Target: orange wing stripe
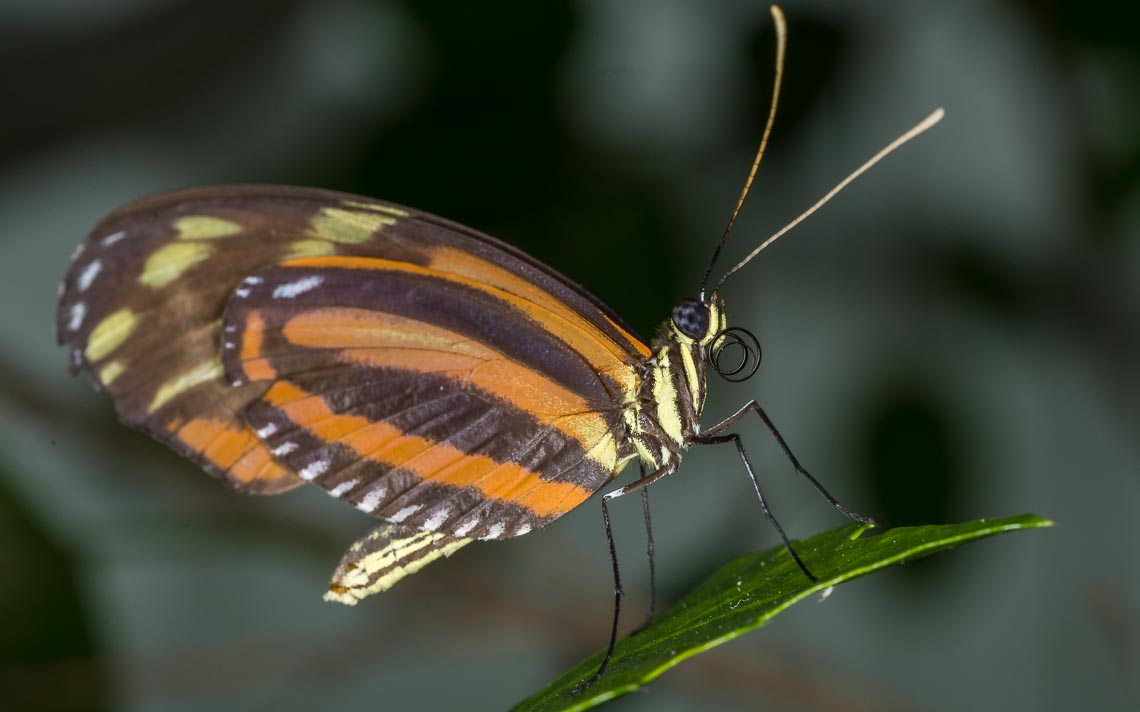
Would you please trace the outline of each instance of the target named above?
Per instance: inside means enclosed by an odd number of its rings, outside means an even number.
[[[486,498],[500,499],[525,506],[539,516],[558,516],[577,506],[591,495],[591,491],[570,483],[550,482],[514,463],[503,463],[484,456],[470,455],[449,445],[406,434],[387,423],[370,421],[362,417],[334,413],[322,398],[286,381],[279,381],[272,386],[264,397],[267,402],[280,410],[295,423],[323,440],[337,442],[351,449],[361,457],[385,466],[410,471],[425,481],[462,488],[474,487]]]
[[[196,418],[177,429],[177,437],[187,446],[200,453],[212,464],[240,482],[249,483],[255,480],[275,480],[290,473],[275,462],[267,447],[260,442],[248,426],[214,418]]]
[[[431,251],[431,266],[439,270],[460,275],[469,279],[489,284],[544,306],[584,331],[593,334],[598,341],[613,343],[611,338],[580,315],[569,308],[558,298],[529,281],[499,266],[463,251],[448,247],[440,247]],[[607,322],[625,339],[626,343],[645,358],[652,354],[647,346],[603,314]]]
[[[274,481],[292,473],[276,462],[267,447],[259,441],[257,445],[244,454],[229,470],[231,475],[242,482],[263,481]]]
[[[372,310],[349,308],[329,308],[306,311],[293,317],[283,326],[283,334],[290,343],[309,348],[341,349],[339,360],[381,368],[392,368],[418,373],[451,374],[459,387],[469,385],[491,394],[529,414],[544,425],[553,425],[570,437],[577,439],[588,452],[609,430],[604,416],[593,412],[584,399],[551,380],[475,340],[428,323]]]
[[[612,342],[594,326],[571,311],[563,308],[553,311],[547,303],[536,302],[487,283],[480,277],[473,278],[403,262],[374,258],[334,256],[305,258],[286,261],[280,265],[287,268],[349,269],[400,272],[442,279],[489,293],[524,313],[551,333],[566,334],[568,327],[586,337],[571,340],[570,345],[588,361],[596,372],[608,375],[617,382],[625,393],[632,393],[635,387],[635,378],[631,366]]]
[[[243,370],[249,381],[271,380],[277,378],[277,373],[267,359],[262,357],[262,349],[265,325],[264,320],[258,311],[248,313],[242,333],[241,361]]]

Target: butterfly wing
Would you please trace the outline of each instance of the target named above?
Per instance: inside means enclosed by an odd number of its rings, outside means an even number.
[[[122,421],[145,431],[244,492],[271,494],[295,487],[303,481],[277,463],[237,414],[256,393],[251,389],[232,389],[222,376],[220,354],[221,312],[235,285],[250,271],[299,251],[322,253],[338,249],[325,235],[310,235],[306,229],[313,209],[303,200],[269,200],[268,196],[244,191],[206,189],[158,196],[133,203],[104,219],[76,252],[61,288],[58,318],[59,341],[71,349],[71,370],[89,372],[96,387],[111,393]]]
[[[326,191],[268,186],[229,186],[176,192],[134,202],[102,221],[76,253],[60,291],[58,337],[72,352],[72,371],[87,371],[98,389],[109,391],[124,422],[152,434],[241,491],[269,494],[295,487],[303,481],[248,425],[244,412],[260,400],[269,384],[261,379],[233,387],[225,378],[222,363],[222,311],[227,301],[247,289],[240,281],[266,266],[304,257],[356,256],[390,260],[466,277],[544,306],[561,319],[587,328],[611,358],[615,373],[649,353],[643,342],[599,301],[568,280],[512,247],[440,218],[364,198]]]
[[[243,411],[246,419],[282,464],[362,510],[409,527],[465,538],[494,538],[524,534],[575,508],[611,478],[631,454],[623,438],[623,409],[636,390],[635,355],[616,349],[599,326],[551,295],[528,285],[524,295],[451,269],[449,261],[418,263],[398,260],[334,256],[293,260],[261,270],[245,280],[226,310],[223,360],[227,375],[240,387],[263,382],[269,388]]]

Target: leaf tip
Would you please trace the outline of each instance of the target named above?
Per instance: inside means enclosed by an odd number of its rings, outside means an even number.
[[[1020,524],[1024,527],[1029,528],[1046,528],[1054,526],[1055,522],[1052,520],[1044,518],[1034,514],[1027,514],[1022,516]]]

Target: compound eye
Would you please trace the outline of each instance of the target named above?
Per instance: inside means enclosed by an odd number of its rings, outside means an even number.
[[[686,299],[675,307],[672,314],[673,323],[682,334],[694,339],[701,339],[707,333],[709,325],[709,312],[707,306],[695,299]]]

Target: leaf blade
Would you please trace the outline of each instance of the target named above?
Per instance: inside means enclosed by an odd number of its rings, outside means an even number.
[[[652,625],[637,635],[620,640],[607,672],[597,683],[575,695],[570,690],[594,673],[601,659],[600,652],[583,661],[542,690],[513,708],[517,712],[565,712],[585,710],[638,689],[685,659],[765,625],[772,617],[804,598],[891,565],[921,557],[971,541],[1013,531],[1052,526],[1052,522],[1031,514],[999,519],[983,519],[958,524],[895,528],[874,536],[859,536],[867,529],[861,525],[848,525],[795,544],[797,551],[820,580],[817,584],[807,580],[781,547],[733,559],[654,620]]]

